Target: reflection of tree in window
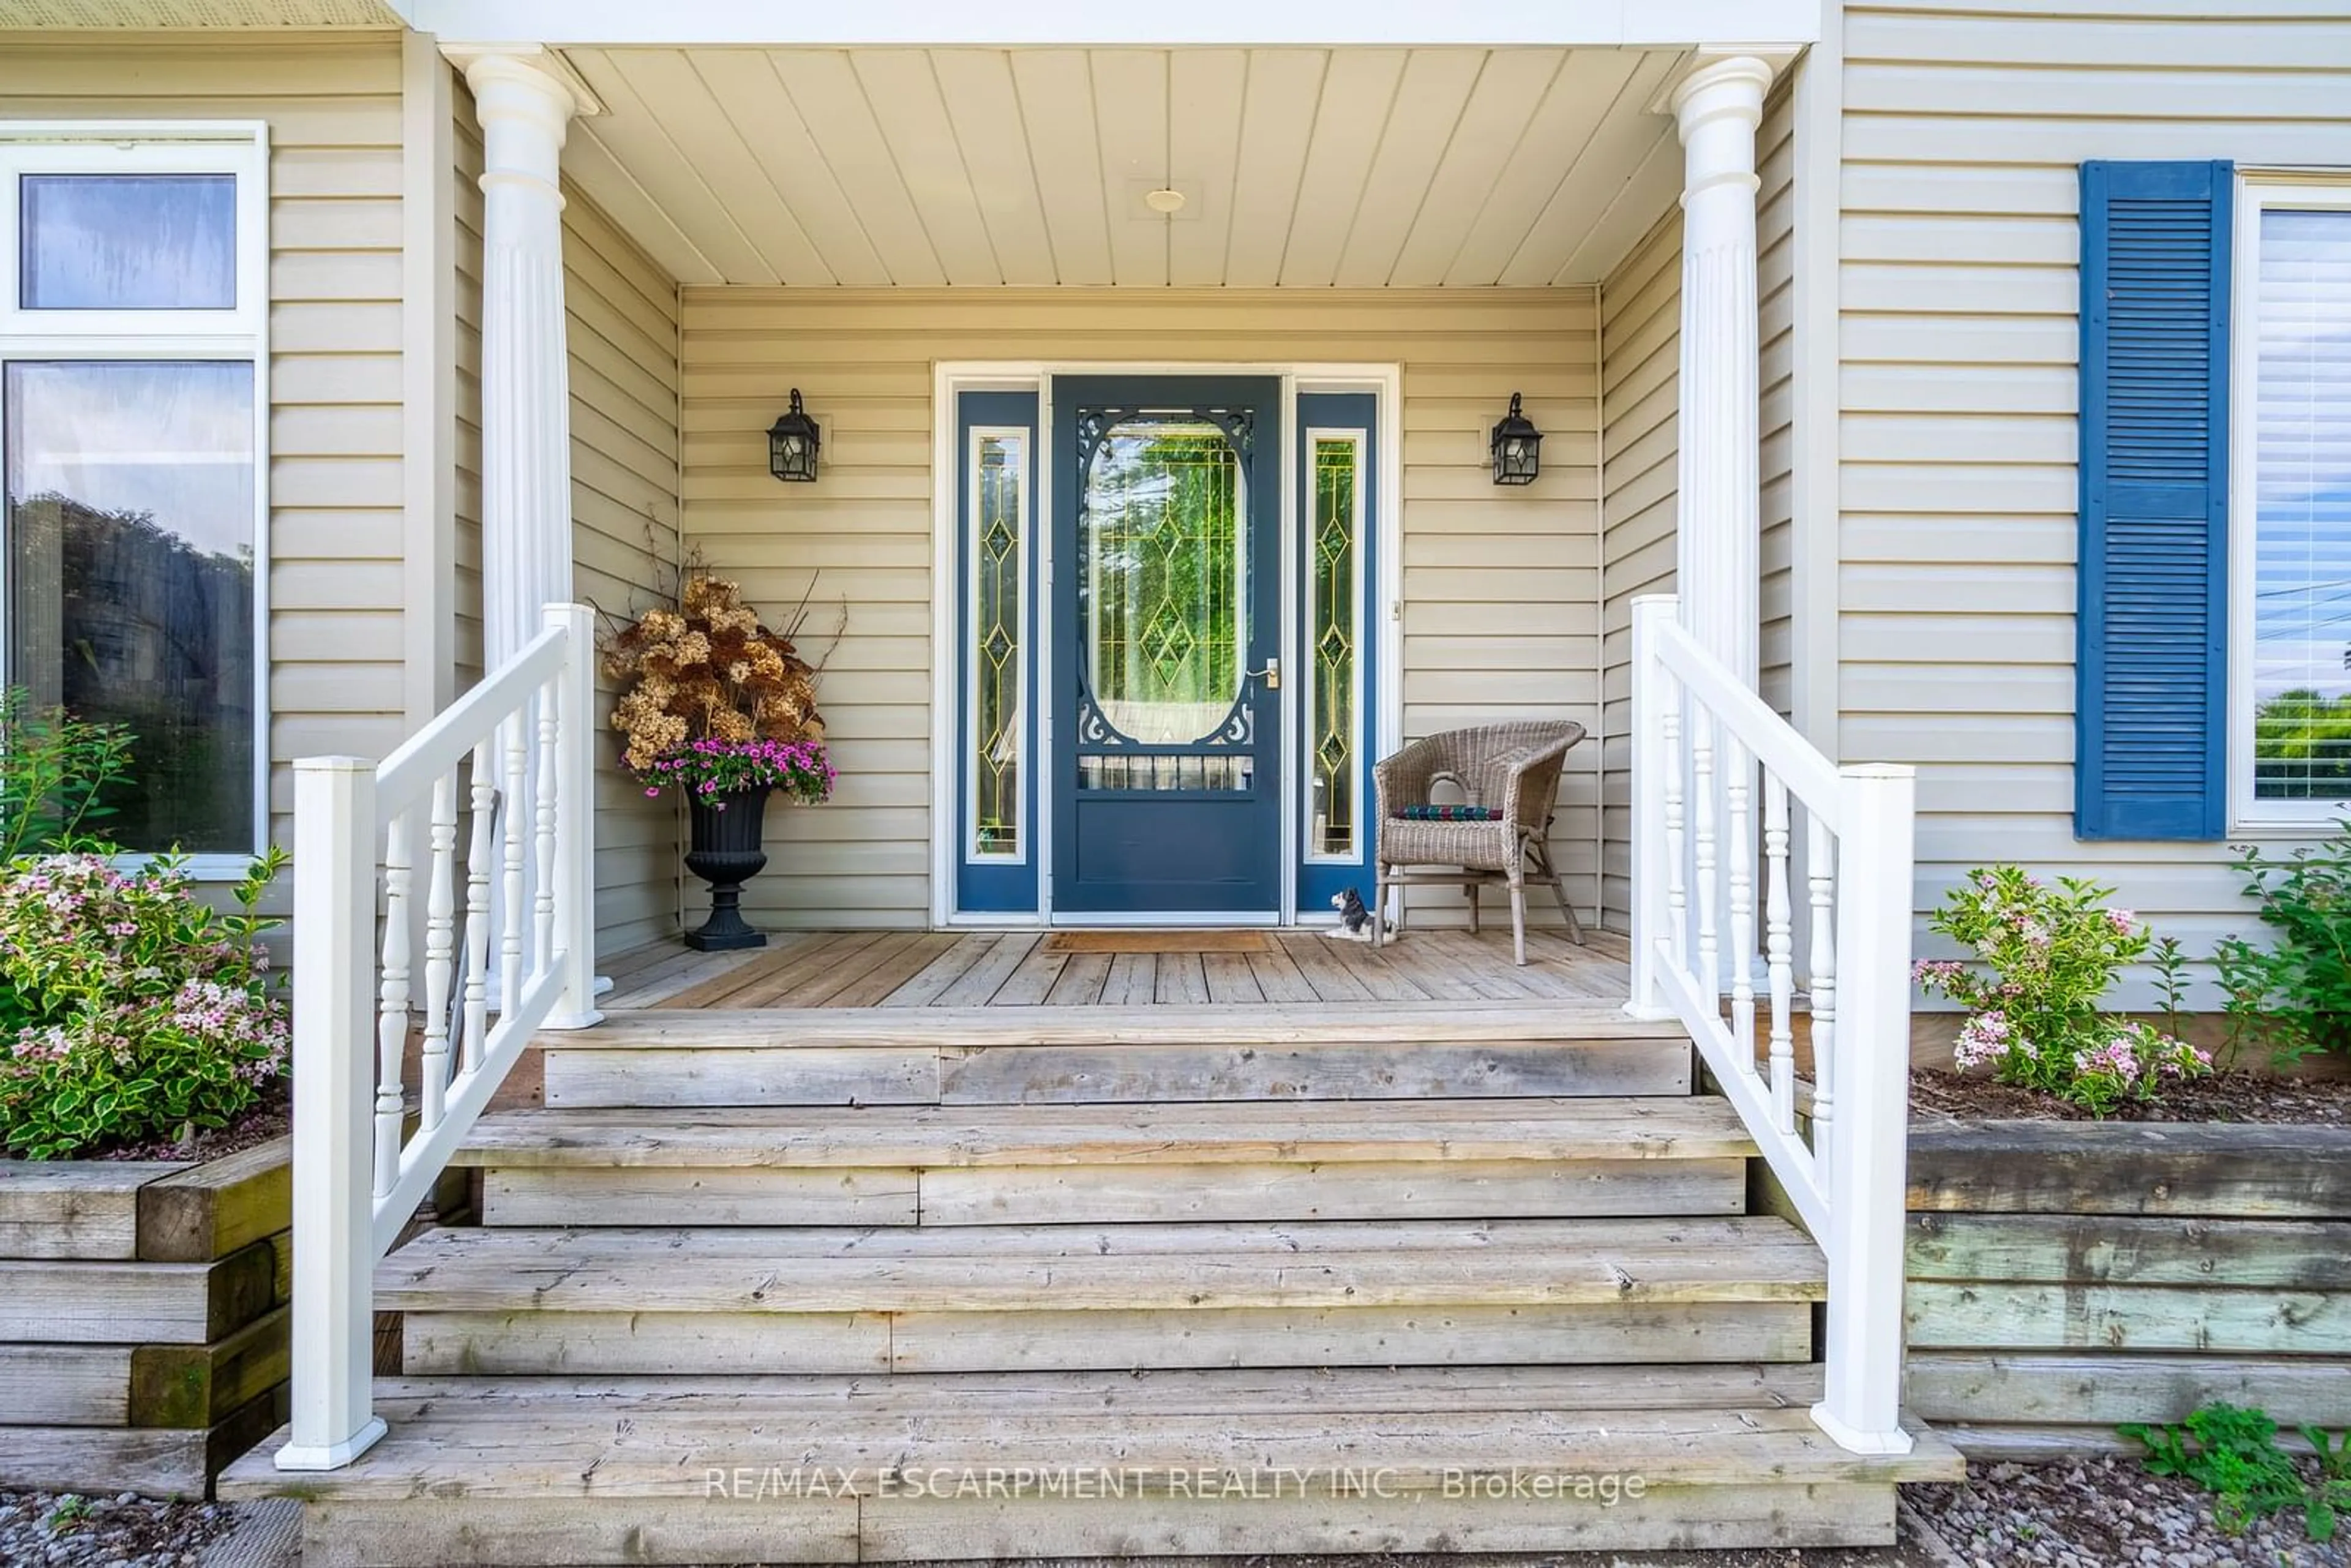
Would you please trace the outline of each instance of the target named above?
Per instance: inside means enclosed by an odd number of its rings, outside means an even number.
[[[1145,742],[1186,741],[1213,732],[1240,691],[1248,561],[1240,539],[1238,456],[1222,431],[1207,423],[1144,418],[1125,421],[1100,442],[1089,468],[1085,506],[1092,687],[1109,721],[1124,733]]]
[[[117,798],[106,830],[131,848],[239,851],[250,848],[254,727],[252,648],[253,565],[249,549],[234,555],[200,550],[147,514],[98,509],[53,491],[16,500],[10,516],[15,559],[40,558],[57,563],[55,610],[34,618],[57,626],[56,663],[46,669],[26,667],[29,650],[18,637],[16,678],[44,702],[60,702],[82,718],[126,725],[134,735],[134,779]]]

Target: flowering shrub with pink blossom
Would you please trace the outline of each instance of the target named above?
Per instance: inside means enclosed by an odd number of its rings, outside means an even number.
[[[2051,1092],[2103,1114],[2126,1101],[2154,1099],[2167,1080],[2200,1075],[2211,1068],[2209,1055],[2144,1023],[2126,1022],[2101,1010],[2119,970],[2147,956],[2150,936],[2130,911],[2105,905],[2113,890],[2070,876],[2050,884],[2013,865],[1974,870],[1931,918],[1931,927],[1966,948],[1971,959],[1922,959],[1914,970],[1924,989],[1953,998],[1969,1009],[1954,1051],[1961,1071],[1990,1066],[2001,1082]]]
[[[255,914],[263,891],[283,864],[283,852],[272,849],[235,888],[239,912],[225,915],[195,898],[183,863],[168,856],[131,871],[96,852],[23,856],[0,863],[0,1148],[25,1158],[62,1158],[139,1143],[183,1139],[193,1129],[228,1125],[287,1071],[288,1011],[258,934],[277,923]]]
[[[767,739],[735,740],[704,737],[656,758],[636,772],[649,797],[658,797],[666,788],[676,787],[691,797],[722,797],[747,789],[770,789],[799,803],[814,804],[829,799],[838,776],[822,742]],[[723,799],[713,803],[723,810]]]

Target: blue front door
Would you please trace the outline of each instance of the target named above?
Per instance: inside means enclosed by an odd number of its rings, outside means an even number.
[[[1273,915],[1279,909],[1282,874],[1279,704],[1280,396],[1271,378],[1173,377],[1058,377],[1052,385],[1054,528],[1050,671],[1057,695],[1050,775],[1055,789],[1052,904],[1057,914]]]

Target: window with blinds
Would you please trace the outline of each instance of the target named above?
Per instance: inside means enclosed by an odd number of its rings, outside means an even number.
[[[2253,803],[2351,801],[2351,190],[2335,209],[2264,201],[2255,189],[2249,285],[2241,296],[2251,308],[2237,329],[2250,334],[2239,460],[2252,459],[2240,495],[2239,527],[2251,500],[2250,571],[2241,571],[2237,592],[2250,595],[2250,698]]]

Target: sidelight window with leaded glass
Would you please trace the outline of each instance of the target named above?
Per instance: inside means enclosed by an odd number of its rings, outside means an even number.
[[[969,523],[971,596],[967,658],[972,679],[967,766],[972,789],[970,854],[977,859],[1019,859],[1025,854],[1023,814],[1025,731],[1025,567],[1029,548],[1028,507],[1029,433],[1026,429],[977,427],[971,430]]]
[[[1308,858],[1353,861],[1358,856],[1360,755],[1363,504],[1363,437],[1359,432],[1310,432],[1307,534],[1306,715]]]

